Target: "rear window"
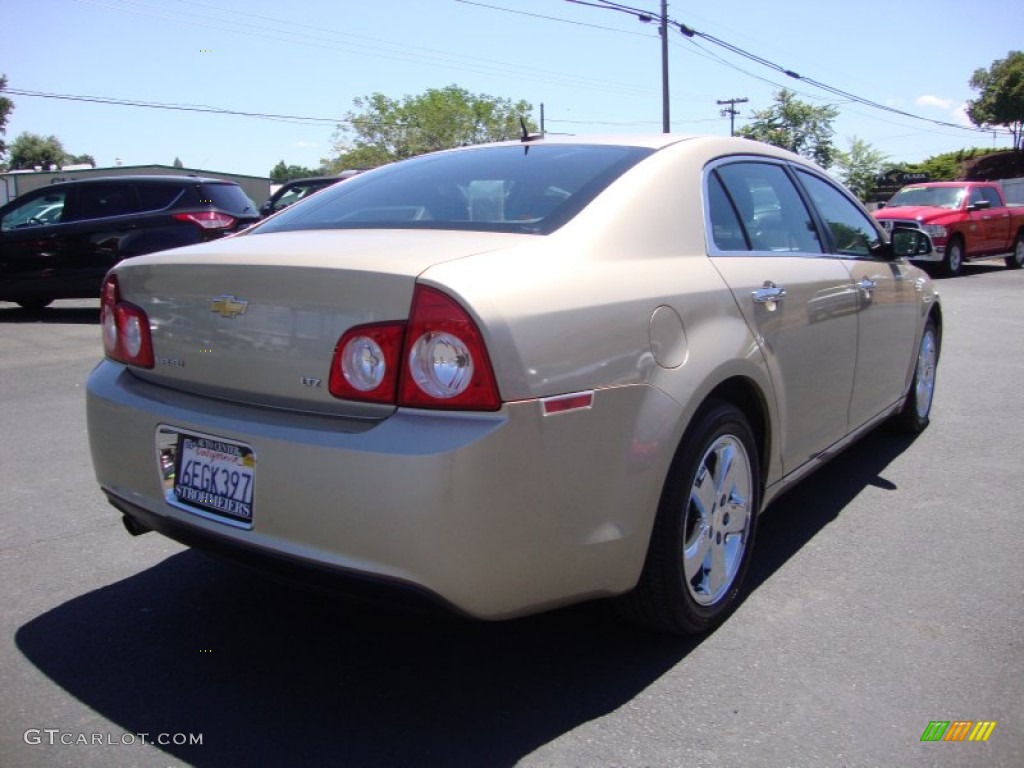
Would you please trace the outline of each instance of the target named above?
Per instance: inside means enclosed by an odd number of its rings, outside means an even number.
[[[294,206],[254,229],[255,233],[338,228],[399,228],[456,229],[547,234],[564,224],[621,174],[654,151],[648,148],[593,145],[524,145],[492,147],[422,156],[360,175]]]
[[[216,208],[238,214],[246,213],[254,214],[255,210],[250,199],[238,184],[202,183],[198,189],[200,202],[207,205],[211,204]]]

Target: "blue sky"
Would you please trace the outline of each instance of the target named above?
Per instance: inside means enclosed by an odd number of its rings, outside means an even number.
[[[661,50],[656,28],[628,15],[560,0],[57,0],[0,0],[3,35],[0,70],[13,90],[181,105],[314,119],[291,120],[156,109],[10,94],[16,105],[7,125],[7,143],[24,131],[58,137],[69,152],[92,154],[100,165],[170,164],[178,156],[187,167],[265,176],[278,161],[313,167],[334,152],[336,122],[353,109],[353,98],[377,92],[396,98],[454,84],[476,93],[532,102],[537,120],[543,103],[547,130],[562,133],[644,133],[661,131]],[[967,85],[972,72],[1024,46],[1024,4],[1019,0],[993,0],[982,5],[956,0],[863,0],[857,3],[797,0],[701,2],[669,0],[669,18],[826,85],[930,120],[967,126],[961,105],[976,95]],[[838,105],[835,144],[844,150],[855,135],[897,161],[912,161],[965,147],[1009,147],[1009,138],[939,125],[852,103],[708,43],[671,31],[669,51],[672,131],[728,135],[729,124],[716,100],[746,97],[737,124],[767,105],[782,85],[796,90],[802,100]],[[660,0],[633,0],[624,4],[658,13]]]

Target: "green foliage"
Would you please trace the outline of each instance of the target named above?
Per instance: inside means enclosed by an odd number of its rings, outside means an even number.
[[[0,158],[7,152],[7,146],[3,140],[6,130],[6,126],[9,114],[13,110],[14,106],[13,102],[6,97],[0,96]],[[6,77],[0,74],[0,93],[6,88]]]
[[[48,169],[52,166],[60,167],[65,164],[71,156],[67,153],[59,139],[52,135],[45,137],[35,134],[25,132],[16,137],[10,146],[10,160],[9,165],[12,170],[30,170],[38,166],[44,169]]]
[[[1006,58],[994,61],[988,69],[976,69],[969,82],[970,88],[980,92],[979,98],[968,102],[967,115],[976,126],[1004,126],[1011,132],[1014,150],[1024,149],[1024,137],[1021,132],[1024,127],[1024,51],[1011,51]]]
[[[417,96],[404,96],[401,100],[388,98],[382,92],[356,98],[353,103],[357,110],[347,114],[348,127],[340,126],[335,136],[335,149],[339,156],[327,162],[334,171],[350,168],[369,168],[433,151],[473,144],[517,138],[521,132],[520,117],[527,118],[528,129],[535,130],[527,116],[532,112],[532,105],[522,100],[514,103],[510,100],[481,94],[475,95],[453,84],[442,89],[430,89]]]
[[[321,175],[320,171],[297,165],[286,165],[282,159],[270,172],[270,178],[273,183],[284,183],[293,179],[310,177]]]
[[[972,148],[932,156],[919,163],[906,165],[904,169],[913,172],[922,172],[927,173],[931,181],[949,181],[960,180],[964,178],[964,166],[968,161],[990,153],[988,149]]]
[[[868,143],[854,136],[850,140],[850,152],[837,151],[835,157],[835,165],[840,171],[839,176],[846,186],[863,201],[867,200],[876,183],[877,178],[889,158],[883,153],[875,149]]]
[[[794,92],[782,88],[774,97],[775,103],[767,109],[754,112],[752,122],[736,131],[737,135],[767,143],[796,153],[813,160],[826,169],[833,164],[836,150],[832,143],[833,130],[832,122],[838,115],[838,109],[829,105],[817,106],[796,99]]]

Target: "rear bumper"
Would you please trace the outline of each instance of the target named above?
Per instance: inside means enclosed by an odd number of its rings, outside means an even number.
[[[545,417],[537,400],[508,404],[495,414],[457,414],[399,409],[390,418],[374,422],[270,410],[192,396],[140,381],[122,366],[105,360],[90,375],[87,392],[89,439],[97,480],[114,505],[141,524],[191,545],[215,549],[248,561],[315,573],[330,580],[397,584],[476,618],[505,618],[630,589],[639,576],[671,451],[651,451],[648,447],[669,439],[679,416],[676,404],[653,387],[633,386],[597,391],[592,408]],[[160,469],[156,436],[162,424],[246,443],[256,452],[252,528],[240,528],[167,501]]]

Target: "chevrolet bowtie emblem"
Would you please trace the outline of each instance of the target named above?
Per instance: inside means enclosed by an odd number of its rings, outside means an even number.
[[[211,300],[210,310],[226,318],[234,318],[246,312],[248,302],[244,300],[240,300],[231,295],[223,294]]]

